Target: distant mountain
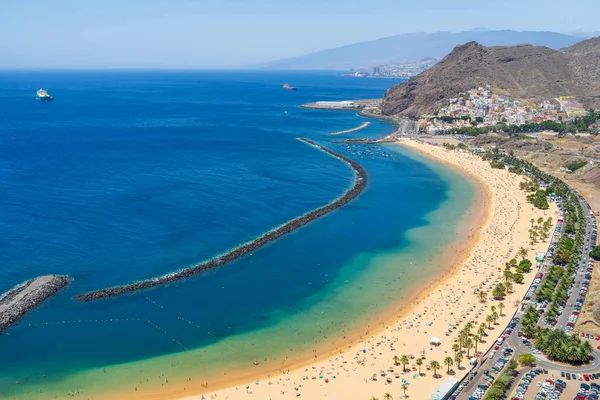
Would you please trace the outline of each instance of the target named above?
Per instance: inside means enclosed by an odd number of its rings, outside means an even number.
[[[586,38],[590,38],[600,36],[600,31],[589,32],[575,31],[571,31],[573,32],[568,32],[567,35],[578,37]]]
[[[527,45],[486,47],[474,41],[456,47],[453,51],[431,68],[405,82],[391,88],[387,91],[381,106],[382,114],[390,116],[416,116],[434,111],[443,100],[455,97],[471,89],[489,84],[495,92],[504,94],[510,97],[533,99],[547,99],[565,95],[572,95],[578,97],[586,107],[600,107],[600,37],[596,37],[557,51],[547,47]]]
[[[509,30],[490,31],[483,28],[477,28],[470,31],[455,33],[445,32],[404,34],[345,46],[321,51],[298,57],[270,62],[255,67],[267,69],[336,69],[343,70],[388,64],[398,62],[422,59],[428,57],[441,58],[448,54],[455,46],[466,42],[475,41],[486,46],[507,46],[521,44],[529,44],[557,49],[570,46],[584,39],[580,37],[552,32],[525,31],[521,32]]]

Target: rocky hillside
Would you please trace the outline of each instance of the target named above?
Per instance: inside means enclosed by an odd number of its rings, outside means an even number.
[[[533,99],[552,98],[564,95],[573,95],[579,97],[587,107],[600,106],[600,37],[587,40],[570,47],[558,51],[545,47],[528,45],[485,47],[475,42],[471,42],[455,47],[453,51],[432,68],[388,90],[384,98],[382,109],[383,115],[416,116],[435,110],[442,100],[455,97],[460,93],[481,86],[490,85],[494,91],[513,97]]]

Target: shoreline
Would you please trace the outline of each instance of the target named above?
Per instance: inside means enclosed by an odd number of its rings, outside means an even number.
[[[400,143],[417,154],[438,162],[475,180],[479,189],[476,194],[484,193],[488,198],[484,207],[478,194],[473,203],[485,212],[484,217],[470,213],[472,220],[465,219],[458,229],[466,233],[467,240],[459,241],[453,240],[439,256],[438,265],[448,267],[427,279],[427,283],[408,290],[388,308],[377,313],[363,329],[353,330],[345,340],[336,340],[337,346],[319,346],[319,357],[305,357],[298,361],[292,360],[286,366],[256,370],[244,366],[241,371],[230,370],[219,379],[211,379],[208,389],[199,382],[183,382],[185,389],[174,381],[153,391],[133,392],[132,388],[105,392],[101,399],[175,399],[198,400],[210,397],[235,399],[242,398],[293,398],[298,392],[311,399],[327,399],[332,393],[341,398],[370,398],[373,394],[380,398],[384,392],[395,392],[400,388],[386,388],[384,378],[372,382],[367,371],[374,372],[393,366],[391,356],[413,353],[417,355],[420,349],[427,353],[427,360],[435,359],[441,363],[456,330],[447,337],[437,323],[450,322],[454,313],[462,312],[460,323],[466,322],[465,318],[478,318],[491,301],[484,305],[474,302],[474,293],[457,294],[456,287],[469,291],[468,285],[474,283],[490,287],[485,269],[494,277],[495,266],[481,264],[479,273],[470,264],[474,253],[477,263],[486,262],[478,252],[481,248],[491,248],[490,242],[503,246],[513,241],[501,236],[489,239],[490,233],[509,223],[493,217],[507,204],[529,207],[522,192],[518,190],[518,179],[507,172],[493,171],[476,156],[464,156],[474,165],[458,162],[453,164],[437,155],[451,154],[457,158],[463,157],[457,153],[449,153],[441,147],[431,146],[403,139]],[[402,377],[411,381],[411,398],[426,398],[444,380],[432,378],[423,364],[423,371],[426,375],[415,378],[416,374],[402,373]],[[530,273],[526,277],[524,285],[516,285],[515,292],[504,300],[507,306],[500,318],[501,322],[514,312],[511,299],[522,297],[522,288],[526,288],[535,275]],[[421,342],[434,334],[442,339],[442,346],[435,348]],[[513,195],[518,201],[492,190],[493,186],[502,187],[506,186],[506,193]],[[493,330],[488,341],[480,343],[479,352],[494,344]],[[483,172],[502,177],[497,186],[493,179],[486,180]],[[518,229],[523,234],[529,224],[529,217],[520,217],[525,229]],[[465,302],[470,299],[476,305],[466,308]],[[315,378],[315,374],[328,378],[329,382]],[[455,377],[460,378],[467,370],[461,369]],[[516,192],[508,190],[511,184],[517,188]],[[452,297],[446,301],[446,307],[439,299]],[[489,171],[483,171],[481,167],[486,165]],[[497,274],[496,281],[501,280],[501,274]],[[512,256],[519,248],[512,248]],[[426,317],[433,321],[427,325]],[[412,299],[408,305],[405,299]],[[248,397],[252,393],[260,395]],[[538,249],[546,244],[540,243]],[[478,315],[468,317],[469,313]],[[446,369],[442,366],[443,376]]]
[[[387,315],[396,314],[393,319],[385,319],[375,327],[371,329],[379,334],[386,333],[380,338],[389,339],[390,330],[387,325],[405,325],[406,319],[401,323],[401,320],[422,307],[428,308],[425,304],[427,299],[431,297],[436,291],[442,293],[444,288],[448,286],[448,282],[459,277],[465,273],[466,266],[464,265],[472,256],[478,252],[477,248],[484,243],[484,239],[483,234],[489,232],[490,226],[499,221],[494,221],[493,214],[496,209],[494,202],[498,197],[496,193],[490,188],[490,184],[480,175],[460,164],[452,164],[446,159],[441,158],[437,155],[427,151],[423,148],[416,144],[402,140],[400,144],[422,155],[430,158],[464,174],[475,181],[484,188],[488,201],[485,208],[485,214],[481,221],[482,222],[472,234],[467,249],[469,249],[459,256],[461,252],[456,250],[454,251],[455,257],[450,268],[433,278],[429,285],[418,289],[419,295],[413,300],[413,304],[407,307],[387,313]],[[315,360],[308,360],[303,363],[298,363],[289,368],[288,371],[276,377],[269,376],[270,381],[277,381],[278,389],[287,388],[287,382],[291,380],[290,376],[295,374],[294,384],[302,386],[306,381],[298,380],[298,375],[302,373],[301,369],[312,364],[313,370],[305,369],[304,373],[309,373],[314,372],[315,365],[325,366],[328,363],[324,360],[328,357],[332,366],[334,363],[331,357],[338,356],[335,359],[338,363],[340,358],[345,359],[344,363],[349,362],[354,354],[355,361],[360,355],[360,350],[361,346],[358,344],[349,344],[348,350],[341,352],[334,351],[322,356]],[[241,392],[236,386],[235,390],[232,385],[239,379],[228,379],[228,387],[224,389],[227,384],[211,386],[209,390],[204,387],[204,391],[219,397],[226,396],[229,398],[247,398],[247,394],[252,394],[254,390],[258,391],[259,386]],[[311,391],[311,398],[327,398],[327,394],[323,395],[323,388],[328,388],[327,393],[331,393],[337,387],[340,391],[348,390],[348,393],[357,393],[353,390],[339,386],[341,379],[337,380],[331,380],[325,383],[322,380],[317,382],[316,392],[321,394],[315,397]],[[429,383],[426,387],[428,392],[422,392],[415,393],[413,389],[411,397],[416,398],[429,398],[429,394],[439,386],[443,380],[433,378],[427,378],[419,376],[416,380],[426,381]],[[528,287],[528,283],[533,280],[535,274],[531,273],[526,276],[525,285],[519,285],[509,297],[517,299],[523,296],[521,292]],[[505,310],[499,318],[504,319],[513,314],[517,307],[513,304],[507,303]],[[351,377],[351,381],[345,380],[346,384],[362,386],[376,386],[368,384],[368,381]],[[492,346],[494,341],[492,332],[490,339],[481,342],[480,349],[485,353],[488,347]],[[198,396],[178,397],[161,397],[159,398],[170,399],[200,400],[203,396],[197,395]],[[464,369],[456,375],[458,379],[466,374],[468,370]],[[443,332],[435,331],[444,342],[448,341],[443,334]],[[525,218],[521,218],[514,222],[523,222],[526,227],[529,221]],[[527,206],[522,193],[517,192],[523,205]],[[282,390],[280,398],[285,398],[289,390]],[[527,240],[521,242],[525,248],[530,248]],[[533,247],[542,248],[547,244],[542,242]],[[509,248],[511,254],[516,254],[518,248]],[[383,390],[390,391],[381,386],[381,391],[376,394],[383,395]],[[363,335],[373,335],[376,333],[368,331]],[[398,329],[391,329],[391,332],[402,330],[402,326]],[[499,273],[495,281],[499,282],[501,277]],[[292,391],[287,397],[288,399],[296,392]],[[265,387],[261,387],[261,393],[265,392]],[[469,309],[474,312],[476,306]],[[391,361],[388,360],[387,364],[392,365]],[[265,378],[263,375],[257,382]],[[300,392],[306,392],[303,387]],[[433,347],[429,350],[436,352]],[[307,386],[313,382],[308,381]],[[476,316],[480,317],[481,311]],[[370,337],[375,340],[375,335]],[[437,361],[442,361],[439,356]],[[380,345],[383,343],[379,342],[376,344]],[[416,394],[424,396],[413,396]],[[272,390],[269,393],[275,394]],[[483,282],[488,283],[488,279]],[[488,308],[487,303],[484,308]],[[446,369],[442,365],[442,370]],[[370,339],[366,342],[371,343]],[[411,351],[415,352],[416,348]],[[346,376],[350,377],[350,373]],[[532,212],[535,212],[532,207]],[[402,353],[397,353],[398,356]]]
[[[244,256],[285,235],[345,205],[361,194],[367,185],[367,174],[360,164],[345,156],[320,145],[313,141],[305,138],[299,138],[299,140],[347,164],[353,171],[355,175],[352,186],[340,196],[325,205],[310,211],[268,231],[263,234],[228,251],[196,265],[156,277],[131,283],[83,293],[75,296],[76,301],[84,302],[95,301],[138,292],[144,290],[186,279],[224,265]]]
[[[444,269],[428,279],[422,284],[416,285],[403,293],[401,298],[397,299],[394,303],[370,319],[366,329],[359,329],[344,338],[336,338],[335,345],[328,345],[319,348],[317,357],[311,357],[310,352],[298,361],[294,361],[282,367],[274,367],[258,371],[246,368],[238,373],[229,370],[226,376],[215,379],[211,379],[208,388],[196,383],[186,382],[185,392],[192,394],[209,392],[213,393],[230,388],[236,384],[241,385],[245,382],[272,379],[274,375],[285,376],[291,371],[296,373],[312,364],[326,361],[330,357],[341,354],[356,346],[365,338],[383,331],[400,318],[411,313],[421,304],[426,301],[427,296],[433,291],[443,286],[445,280],[458,273],[461,265],[477,243],[483,226],[490,217],[491,194],[485,184],[479,177],[464,170],[457,166],[442,162],[444,167],[448,167],[453,171],[467,177],[475,186],[474,196],[473,200],[475,211],[455,228],[465,240],[453,240],[437,257],[436,264]],[[185,396],[181,388],[170,390],[163,388],[157,393],[128,393],[127,397],[133,399],[175,399],[200,400],[202,395]],[[122,398],[122,396],[109,396],[110,399]],[[412,304],[405,301],[412,299]],[[434,157],[434,161],[441,162]],[[444,264],[450,266],[444,268]],[[427,156],[419,152],[423,156]]]

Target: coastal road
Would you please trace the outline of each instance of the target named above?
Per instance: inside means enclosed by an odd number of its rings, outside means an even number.
[[[485,375],[483,371],[490,370],[502,355],[507,347],[512,348],[515,358],[520,354],[533,352],[530,348],[523,343],[517,333],[522,329],[520,321],[495,353],[491,349],[482,356],[481,363],[474,370],[475,376],[462,390],[456,399],[467,400],[475,390],[478,385],[484,382]],[[556,328],[564,329],[569,317],[572,313],[579,293],[579,289],[584,278],[588,260],[589,253],[595,244],[591,242],[592,232],[596,229],[594,217],[590,215],[590,208],[587,202],[577,194],[585,216],[585,234],[573,290],[562,313],[557,319]],[[592,359],[588,364],[581,366],[574,366],[559,364],[551,361],[541,354],[535,354],[537,361],[537,366],[545,369],[569,372],[574,372],[580,374],[600,372],[600,354],[594,350],[592,354]],[[513,391],[520,378],[528,369],[519,372],[519,376],[514,379],[507,393]],[[505,330],[499,331],[496,336],[491,335],[486,338],[486,343],[501,335]],[[539,272],[546,272],[549,263],[544,262],[543,267]],[[523,312],[518,310],[516,317],[520,316]],[[498,374],[494,374],[496,378],[501,375],[502,371]],[[539,321],[544,320],[543,315]]]

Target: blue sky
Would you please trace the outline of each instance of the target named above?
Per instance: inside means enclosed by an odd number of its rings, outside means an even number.
[[[600,1],[594,0],[476,0],[249,0],[0,0],[0,68],[200,68],[231,67],[305,54],[313,51],[397,34],[422,31],[431,32],[444,30],[456,32],[484,26],[490,29],[547,30],[566,32],[577,30],[592,31],[599,29]]]

